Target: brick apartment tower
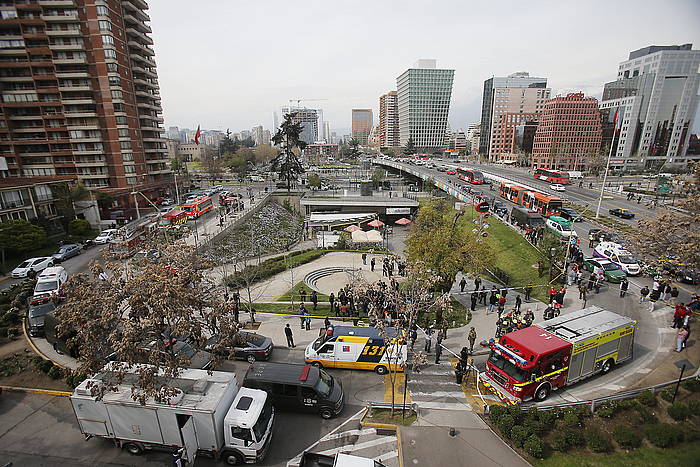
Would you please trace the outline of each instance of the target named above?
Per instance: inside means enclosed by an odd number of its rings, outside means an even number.
[[[373,114],[372,109],[352,109],[352,138],[358,142],[362,146],[369,146],[369,137],[373,127]]]
[[[533,143],[532,158],[532,168],[548,168],[552,169],[586,171],[590,157],[599,152],[601,147],[602,133],[602,125],[600,112],[597,99],[584,97],[584,93],[572,93],[565,96],[558,96],[545,102],[543,111],[540,117]]]
[[[390,91],[379,98],[379,126],[380,144],[381,148],[391,148],[400,146],[399,131],[398,106],[398,96],[397,91]]]
[[[76,176],[88,188],[109,194],[128,217],[133,215],[134,190],[153,198],[170,190],[172,177],[168,162],[156,69],[146,2],[142,0],[17,0],[0,2],[0,85],[2,96],[0,107],[0,155],[7,163],[9,177]],[[147,204],[140,196],[139,204]]]

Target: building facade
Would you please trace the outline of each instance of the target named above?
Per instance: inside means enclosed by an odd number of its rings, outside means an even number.
[[[361,146],[369,146],[369,137],[373,127],[373,114],[372,109],[352,109],[352,129],[351,127],[352,138],[356,140]]]
[[[435,150],[441,150],[444,146],[445,141],[454,75],[454,70],[436,68],[436,60],[420,60],[411,68],[402,73],[397,79],[397,93],[399,124],[399,146],[405,146],[410,138],[418,151],[431,152]]]
[[[532,77],[526,72],[518,72],[505,77],[493,77],[484,82],[479,150],[480,154],[487,155],[490,161],[495,161],[499,159],[501,145],[508,137],[502,133],[503,129],[501,115],[505,113],[541,113],[545,101],[549,99],[551,90],[547,88],[547,78]]]
[[[602,137],[602,126],[598,102],[596,98],[585,97],[583,93],[571,93],[565,96],[558,96],[546,102],[535,133],[532,151],[532,167],[563,170],[586,171],[590,162],[600,152]]]
[[[617,81],[605,84],[601,106],[606,117],[604,124],[610,125],[617,110],[622,122],[619,136],[615,138],[610,164],[611,168],[624,170],[659,169],[665,165],[680,167],[697,158],[693,155],[688,156],[687,151],[690,135],[692,131],[698,103],[700,50],[692,50],[692,44],[666,46],[650,46],[631,52],[627,60],[619,64]]]
[[[301,124],[303,129],[299,138],[309,144],[313,144],[319,140],[319,118],[318,111],[315,109],[292,107],[283,107],[281,112],[283,117],[288,114],[293,114],[292,122]]]
[[[479,154],[479,149],[481,129],[481,123],[477,122],[468,125],[466,135],[470,154]]]
[[[381,143],[380,144],[381,148],[394,148],[400,146],[398,107],[398,98],[397,91],[391,91],[379,97],[379,122]]]
[[[0,85],[2,96],[0,107],[0,156],[7,162],[9,177],[75,177],[87,187],[110,195],[115,201],[115,208],[128,209],[134,201],[131,192],[140,191],[151,197],[169,189],[172,181],[163,134],[159,88],[146,3],[142,0],[107,1],[89,0],[42,1],[28,0],[21,2],[2,2],[0,26]]]

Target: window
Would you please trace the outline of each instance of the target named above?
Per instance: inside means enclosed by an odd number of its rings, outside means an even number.
[[[113,46],[115,45],[114,38],[110,35],[102,35],[102,41],[103,45],[109,45]]]
[[[100,16],[109,16],[109,9],[105,6],[99,5],[95,8],[97,8],[97,15]]]
[[[98,22],[99,28],[100,30],[105,31],[110,31],[112,30],[112,26],[110,22],[105,20],[99,20]]]
[[[20,190],[13,190],[9,191],[2,192],[2,198],[6,207],[7,208],[11,208],[23,206],[23,199]]]
[[[116,51],[113,49],[104,49],[105,57],[106,58],[116,59],[117,57]]]
[[[0,40],[0,48],[24,48],[25,44],[24,40]]]
[[[51,190],[49,186],[41,185],[35,187],[35,191],[37,198],[38,201],[43,201],[48,200],[53,198]]]
[[[131,165],[125,165],[124,168],[125,173],[127,173],[131,174],[135,173],[135,166]]]
[[[127,129],[118,129],[118,133],[119,137],[129,137],[129,130]]]
[[[121,81],[119,76],[109,76],[108,78],[110,87],[111,86],[121,86]]]
[[[38,102],[38,97],[37,93],[24,93],[22,94],[3,94],[3,101],[7,103],[20,102]]]
[[[120,141],[120,148],[123,150],[127,150],[131,149],[131,142],[129,141]]]
[[[14,19],[18,18],[18,16],[16,10],[4,10],[0,11],[0,17],[3,19]]]
[[[127,184],[132,185],[136,185],[136,177],[127,177],[126,180]]]
[[[125,116],[117,116],[115,117],[117,125],[127,125],[127,117]]]
[[[249,442],[252,442],[252,437],[250,429],[237,427],[231,427],[231,436],[234,438]]]
[[[124,104],[118,103],[114,103],[113,105],[115,113],[116,112],[125,112],[125,108]]]
[[[111,95],[113,99],[123,99],[123,92],[120,90],[111,90]]]
[[[117,73],[118,71],[118,67],[117,63],[109,62],[107,64],[106,62],[107,71]]]

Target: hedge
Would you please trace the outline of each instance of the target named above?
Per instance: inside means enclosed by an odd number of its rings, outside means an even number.
[[[623,448],[631,449],[639,447],[641,445],[642,439],[632,428],[626,425],[616,425],[613,430],[613,439]]]
[[[647,426],[646,431],[646,437],[652,444],[660,448],[668,448],[682,441],[684,437],[683,432],[681,428],[670,424],[661,423]]]

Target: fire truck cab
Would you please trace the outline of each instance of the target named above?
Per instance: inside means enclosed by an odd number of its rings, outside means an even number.
[[[498,342],[490,342],[491,353],[487,362],[487,369],[478,376],[482,384],[496,394],[500,399],[509,404],[516,404],[533,399],[539,401],[546,399],[551,392],[599,373],[607,373],[615,365],[631,359],[636,321],[595,306],[592,306],[503,335]]]

